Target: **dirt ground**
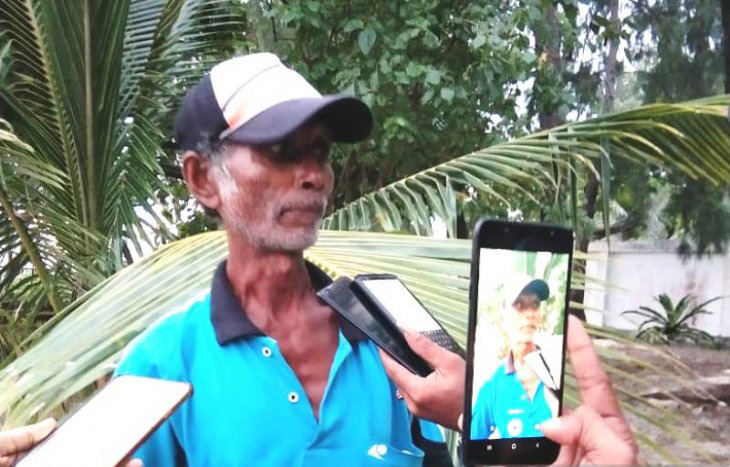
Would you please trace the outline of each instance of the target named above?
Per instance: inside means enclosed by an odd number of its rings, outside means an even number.
[[[641,349],[603,341],[603,345],[670,372],[661,375],[659,371],[636,364],[611,362],[626,374],[613,374],[614,385],[626,388],[633,394],[649,398],[652,403],[664,409],[670,418],[669,426],[676,430],[680,438],[668,436],[665,431],[656,427],[636,415],[629,415],[629,419],[636,432],[644,436],[675,459],[667,459],[651,449],[644,447],[641,451],[641,460],[652,465],[682,464],[691,465],[705,465],[714,461],[719,465],[730,465],[730,349],[720,350],[678,345],[656,348],[671,354],[679,364],[649,348]],[[639,402],[625,401],[624,406],[626,413],[628,404],[635,404],[634,408],[640,406]]]

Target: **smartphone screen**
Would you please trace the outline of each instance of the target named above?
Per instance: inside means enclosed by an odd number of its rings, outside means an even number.
[[[436,331],[441,329],[440,325],[420,303],[398,278],[390,279],[367,279],[360,282],[381,303],[393,319],[398,327],[402,329],[409,329],[418,332]]]
[[[116,467],[140,445],[191,393],[191,384],[143,377],[125,375],[113,379],[104,388],[64,422],[43,442],[37,446],[24,458],[18,462],[17,467],[46,467],[51,466],[72,467]]]
[[[552,462],[557,454],[557,445],[545,438],[538,425],[561,414],[562,402],[566,315],[567,310],[572,246],[572,234],[567,229],[529,224],[513,224],[504,222],[487,227],[474,247],[473,277],[470,316],[469,361],[467,379],[469,416],[465,418],[465,432],[468,428],[468,457],[480,463],[499,464],[546,464]]]

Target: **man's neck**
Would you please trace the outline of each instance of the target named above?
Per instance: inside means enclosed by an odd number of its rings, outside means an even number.
[[[534,343],[516,343],[512,348],[513,361],[516,369],[522,366],[525,356],[535,350],[535,346]]]
[[[226,267],[226,274],[236,295],[251,321],[266,334],[272,335],[284,316],[293,317],[306,307],[308,303],[315,299],[314,291],[301,252],[283,252],[258,250],[243,242],[229,235],[229,255]]]

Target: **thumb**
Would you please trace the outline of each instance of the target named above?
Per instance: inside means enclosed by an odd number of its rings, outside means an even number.
[[[56,420],[49,418],[35,424],[18,428],[0,433],[0,456],[13,454],[23,452],[30,449],[49,434],[56,426]]]
[[[633,450],[620,438],[616,434],[605,421],[591,406],[581,406],[571,414],[559,418],[551,419],[541,424],[539,428],[548,438],[564,446],[577,445],[585,454],[585,459],[594,464],[623,464],[635,462]]]

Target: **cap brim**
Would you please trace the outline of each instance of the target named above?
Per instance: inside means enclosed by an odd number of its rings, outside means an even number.
[[[534,279],[524,286],[516,298],[523,294],[530,293],[536,295],[541,302],[549,298],[550,292],[548,284],[544,281],[540,279]]]
[[[334,141],[352,143],[361,141],[367,138],[373,128],[373,117],[367,105],[359,99],[354,97],[333,95],[320,97],[295,99],[280,103],[259,114],[235,130],[221,135],[223,141],[241,144],[271,144],[280,141],[288,136],[305,123],[314,119],[328,127]]]

